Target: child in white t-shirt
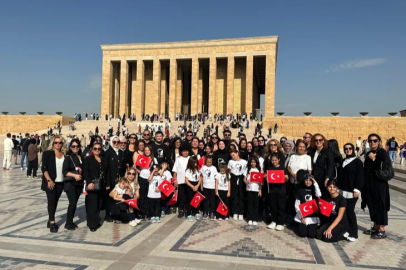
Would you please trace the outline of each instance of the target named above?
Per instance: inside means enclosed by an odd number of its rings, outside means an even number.
[[[201,174],[198,169],[198,162],[197,157],[194,156],[190,157],[190,158],[188,162],[187,169],[185,173],[185,180],[187,187],[188,202],[187,207],[187,217],[189,221],[193,221],[193,216],[195,216],[196,220],[200,219],[199,211],[199,207],[195,208],[190,205],[190,203],[201,185],[200,174],[201,176]]]
[[[164,160],[161,164],[162,168],[166,167],[165,168],[165,170],[163,172],[162,177],[163,181],[166,180],[170,183],[172,182],[172,175],[170,171],[168,169],[169,167],[167,162],[165,161]],[[166,198],[161,201],[161,218],[163,218],[166,214],[168,207],[168,203],[174,194],[173,192],[169,197],[164,197]]]
[[[229,171],[227,168],[227,164],[224,163],[219,165],[219,168],[220,172],[216,174],[215,178],[216,184],[216,189],[215,191],[217,196],[217,206],[221,201],[227,206],[225,207],[229,208],[229,200],[231,187],[230,184],[230,176]],[[217,218],[219,221],[224,220],[222,219],[228,220],[228,214],[225,216],[217,212],[216,214]]]
[[[187,200],[187,187],[185,183],[185,173],[189,159],[189,151],[187,147],[181,146],[179,149],[180,156],[176,160],[172,170],[173,174],[174,183],[175,187],[178,187],[178,218],[182,218],[186,214]]]
[[[200,169],[200,174],[201,172],[200,178],[202,181],[203,185],[202,187],[205,198],[204,203],[204,212],[203,219],[208,219],[210,214],[210,219],[213,220],[215,219],[216,206],[215,203],[216,199],[215,198],[215,177],[218,172],[215,166],[213,166],[213,160],[212,156],[207,156],[205,161],[205,165]]]
[[[262,180],[260,183],[251,181],[251,172],[255,172],[259,173],[261,171],[259,162],[257,158],[253,157],[249,159],[249,167],[246,172],[244,179],[246,186],[247,194],[248,208],[247,217],[248,221],[248,225],[258,226],[258,218],[259,212],[259,197],[261,197]]]
[[[160,210],[161,196],[161,192],[158,187],[162,183],[163,179],[162,178],[163,171],[161,168],[161,173],[159,170],[157,166],[153,166],[152,171],[148,179],[149,183],[148,193],[147,198],[148,196],[149,210],[149,214],[151,217],[151,222],[153,223],[160,222]]]
[[[137,172],[135,168],[129,168],[127,172],[127,179],[129,183],[128,189],[129,187],[130,195],[134,198],[139,198],[139,185],[137,180],[136,177]],[[134,227],[138,225],[141,221],[141,219],[136,219],[136,213],[140,214],[139,211],[134,208],[130,206],[129,207],[129,213],[128,215],[130,220],[129,225]]]

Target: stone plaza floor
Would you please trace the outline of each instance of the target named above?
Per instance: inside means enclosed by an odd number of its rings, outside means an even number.
[[[26,171],[22,171],[14,164],[11,171],[0,171],[0,269],[164,269],[168,270],[187,269],[317,269],[406,269],[406,202],[404,194],[391,190],[392,199],[389,224],[387,228],[388,238],[384,240],[373,240],[360,232],[370,226],[369,215],[357,207],[360,236],[356,243],[343,242],[329,244],[316,240],[298,238],[290,228],[280,232],[267,229],[262,222],[257,229],[243,222],[227,221],[205,221],[189,222],[172,215],[165,216],[160,224],[152,224],[147,221],[134,228],[124,224],[105,223],[96,233],[90,232],[86,226],[86,218],[84,206],[84,195],[80,199],[75,220],[79,227],[76,231],[68,231],[63,229],[68,202],[63,192],[57,211],[57,221],[60,226],[59,232],[52,235],[46,227],[47,218],[46,196],[40,189],[40,180],[26,179]]]

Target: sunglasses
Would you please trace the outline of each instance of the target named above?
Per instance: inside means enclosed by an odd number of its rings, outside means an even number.
[[[345,147],[344,149],[345,151],[352,150],[352,148],[350,147]]]
[[[287,141],[283,140],[282,139],[281,143],[285,143]]]
[[[223,136],[228,137],[232,136],[230,135],[232,134],[226,134]]]
[[[62,145],[64,143],[62,142],[53,142],[54,145],[58,145],[56,144]]]
[[[114,141],[111,143],[115,144],[119,144],[121,142],[117,141]]]
[[[128,144],[125,142],[120,142],[120,144]]]
[[[315,139],[315,142],[323,142],[325,140],[323,139]]]
[[[79,145],[72,145],[71,148],[80,148]]]
[[[308,137],[304,136],[303,139],[307,139],[311,137]]]
[[[212,137],[212,139],[218,139],[218,137]]]
[[[100,151],[102,149],[100,148],[93,148],[93,151]]]
[[[194,135],[187,135],[187,137],[192,137]]]
[[[259,142],[264,142],[264,140],[259,140]]]
[[[143,134],[143,136],[150,136],[150,134]]]
[[[135,173],[127,173],[127,175],[135,175]]]
[[[374,140],[368,140],[369,143],[376,143],[380,140],[376,139],[372,139]]]

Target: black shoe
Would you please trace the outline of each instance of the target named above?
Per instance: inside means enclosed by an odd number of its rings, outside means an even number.
[[[178,213],[178,218],[180,218],[184,217],[184,214],[182,210],[179,210]]]
[[[76,228],[74,229],[78,229],[79,228],[77,224],[73,223],[72,225]]]
[[[386,231],[382,231],[380,230],[375,233],[371,235],[371,239],[383,239],[387,238],[387,236],[385,232]]]
[[[47,228],[50,228],[50,221],[48,221],[47,224]]]
[[[50,232],[53,233],[57,233],[59,228],[59,226],[55,223],[51,224],[50,225]]]
[[[64,229],[69,230],[75,230],[76,228],[74,224],[68,225],[65,224]]]
[[[89,228],[91,232],[96,232],[98,228]]]
[[[113,218],[112,220],[111,216],[106,216],[105,219],[106,222],[113,222]]]
[[[368,235],[372,235],[378,232],[377,231],[377,230],[374,229],[374,227],[371,227],[371,228],[363,232],[363,234]]]

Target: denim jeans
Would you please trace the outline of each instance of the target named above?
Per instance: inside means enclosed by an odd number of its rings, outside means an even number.
[[[389,151],[389,156],[392,162],[395,162],[396,160],[396,156],[397,152],[395,151]]]
[[[23,166],[24,162],[24,158],[26,161],[26,168],[28,168],[28,157],[27,152],[21,152],[21,156],[22,154],[20,164],[21,168],[25,167]]]

